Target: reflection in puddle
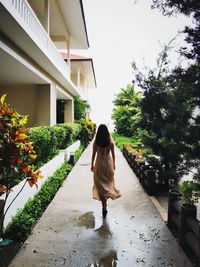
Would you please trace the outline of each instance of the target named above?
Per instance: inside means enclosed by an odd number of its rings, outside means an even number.
[[[101,237],[105,238],[112,234],[110,230],[110,228],[108,224],[106,219],[103,219],[103,220],[102,224],[99,228],[95,229],[95,233],[96,231]]]
[[[116,251],[112,250],[110,250],[107,254],[102,257],[97,261],[96,262],[89,265],[87,266],[90,267],[116,267],[117,265],[117,255]]]
[[[87,229],[90,228],[94,228],[95,226],[95,219],[93,213],[94,212],[89,212],[87,213],[82,215],[78,217],[76,221],[78,226],[83,226],[87,228]]]

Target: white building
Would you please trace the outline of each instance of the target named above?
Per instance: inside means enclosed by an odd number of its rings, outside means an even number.
[[[64,102],[64,121],[67,122],[73,121],[74,117],[73,110],[73,96],[79,95],[84,97],[88,87],[95,87],[96,83],[93,65],[91,58],[89,65],[82,62],[74,64],[73,57],[70,61],[70,53],[75,49],[88,49],[89,45],[82,1],[83,0],[0,0],[0,95],[7,93],[7,102],[21,114],[25,115],[29,115],[28,126],[47,125],[54,125],[57,121],[57,101],[62,99]],[[57,49],[67,49],[65,60],[67,56],[67,64]],[[91,72],[91,65],[93,69]]]

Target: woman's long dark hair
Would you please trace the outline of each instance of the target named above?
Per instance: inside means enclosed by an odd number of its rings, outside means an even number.
[[[105,147],[109,145],[111,140],[110,135],[110,134],[106,125],[104,124],[100,124],[97,131],[96,135],[95,142],[96,145],[101,147]]]

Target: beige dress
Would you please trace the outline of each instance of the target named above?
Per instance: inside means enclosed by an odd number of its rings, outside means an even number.
[[[104,148],[96,146],[97,150],[97,154],[95,163],[94,172],[94,179],[93,194],[93,198],[101,201],[101,197],[105,198],[106,199],[110,198],[114,200],[115,199],[120,197],[121,195],[119,190],[115,188],[114,173],[113,164],[110,153],[111,147],[111,145],[108,146]]]

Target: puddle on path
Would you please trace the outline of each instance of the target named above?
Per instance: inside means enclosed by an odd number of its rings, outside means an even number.
[[[112,235],[112,233],[111,233],[109,225],[106,219],[103,219],[102,225],[98,228],[93,231],[97,232],[102,238],[106,238]]]
[[[87,229],[92,228],[96,227],[95,226],[95,218],[93,214],[93,212],[90,212],[86,213],[76,218],[78,219],[76,221],[78,226],[83,226],[87,228]]]
[[[76,218],[76,222],[77,226],[84,227],[86,227],[88,229],[95,228],[96,225],[97,227],[97,222],[95,222],[95,218],[93,212],[88,212]],[[106,238],[112,235],[109,225],[106,219],[107,218],[103,218],[101,223],[99,227],[93,230],[97,233],[97,234],[103,238]],[[99,221],[98,224],[99,226]]]

